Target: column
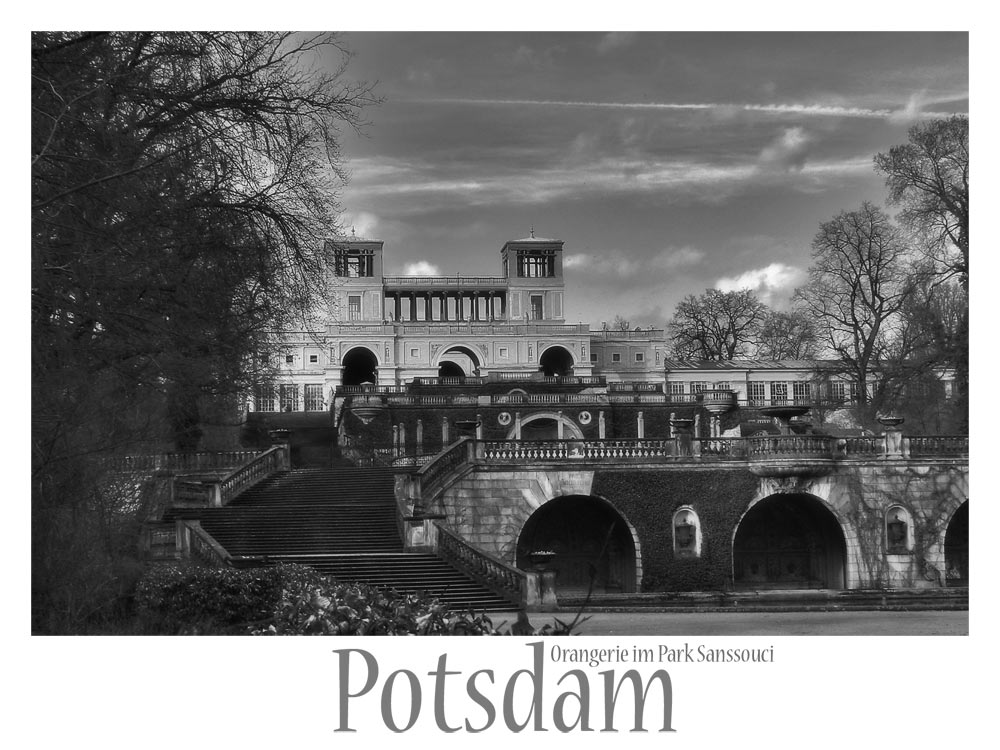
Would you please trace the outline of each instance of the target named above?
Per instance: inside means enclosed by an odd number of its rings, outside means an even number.
[[[442,440],[442,447],[448,446],[449,442],[449,421],[446,416],[442,418],[442,426],[441,430]]]
[[[398,292],[393,294],[394,308],[394,320],[397,322],[401,321],[401,296]]]
[[[441,292],[440,296],[441,320],[445,322],[449,321],[448,308],[448,296],[446,292]]]
[[[520,442],[521,438],[521,416],[519,412],[515,412],[514,431],[514,439]]]
[[[641,410],[637,415],[637,436],[640,440],[644,438],[644,416]]]
[[[476,414],[476,430],[475,435],[477,440],[483,440],[483,424],[482,419],[480,414]]]
[[[432,294],[428,292],[424,294],[425,310],[425,319],[428,323],[433,320]]]
[[[564,431],[563,412],[559,411],[557,414],[557,440],[564,440]]]
[[[495,302],[495,295],[493,291],[489,291],[487,299],[487,317],[491,322],[496,319]]]
[[[455,296],[456,302],[456,319],[459,323],[464,321],[463,301],[463,296],[461,292],[457,292]]]
[[[399,427],[399,431],[400,453],[405,455],[406,447],[406,436],[405,423],[400,423]]]
[[[417,312],[416,299],[416,293],[411,291],[410,296],[410,320],[414,322],[418,320]]]
[[[605,416],[603,411],[599,411],[598,418],[599,439],[603,440],[606,439],[606,427]]]
[[[393,435],[393,451],[395,455],[399,455],[399,429],[397,425],[393,425],[392,429]]]
[[[418,418],[416,426],[416,454],[420,456],[423,452],[423,427],[422,420]]]

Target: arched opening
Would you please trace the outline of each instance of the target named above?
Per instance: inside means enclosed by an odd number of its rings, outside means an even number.
[[[969,527],[968,500],[957,509],[948,525],[945,537],[946,586],[964,587],[969,585]]]
[[[534,569],[530,553],[549,550],[555,554],[548,567],[556,572],[556,594],[571,595],[587,594],[593,579],[593,592],[598,594],[635,592],[637,584],[637,565],[636,544],[629,526],[617,511],[603,500],[590,496],[575,495],[553,499],[536,510],[522,528],[517,545],[517,567],[528,570]]]
[[[463,346],[452,346],[442,352],[438,360],[438,373],[439,377],[464,376],[477,373],[482,363],[470,347]]]
[[[438,371],[438,377],[464,377],[466,374],[465,370],[456,362],[448,360],[441,362]]]
[[[544,351],[541,355],[539,361],[540,368],[545,376],[561,376],[573,374],[573,358],[569,351],[560,346],[551,346]]]
[[[520,427],[520,440],[525,441],[543,441],[559,439],[559,423],[562,422],[562,440],[584,440],[583,432],[572,419],[558,414],[545,412],[522,417]],[[515,439],[517,427],[512,425],[506,439],[510,440]]]
[[[846,587],[846,544],[842,530],[835,516],[820,500],[806,494],[780,494],[766,498],[752,507],[741,520],[733,542],[734,586],[741,588],[826,588],[841,589]]]
[[[344,357],[342,363],[343,368],[342,381],[343,385],[359,385],[369,383],[374,384],[378,382],[377,370],[378,364],[377,358],[371,350],[361,347],[356,347],[348,352]]]

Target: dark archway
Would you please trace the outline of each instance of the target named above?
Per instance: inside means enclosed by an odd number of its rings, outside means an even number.
[[[734,585],[739,588],[824,588],[841,589],[846,587],[846,545],[842,529],[833,513],[818,499],[806,494],[781,494],[765,498],[750,509],[740,522],[733,543]]]
[[[546,349],[541,355],[539,362],[540,368],[545,376],[561,376],[573,374],[573,358],[569,351],[560,346],[553,346]]]
[[[518,568],[533,570],[530,553],[545,550],[556,552],[550,566],[556,573],[556,590],[563,594],[586,594],[594,577],[594,593],[635,592],[637,584],[636,544],[629,526],[617,511],[603,500],[590,496],[574,495],[554,499],[538,508],[526,522],[518,538],[516,559]]]
[[[945,537],[946,586],[964,587],[969,585],[969,515],[968,500],[957,509],[948,525]]]
[[[463,376],[477,373],[482,365],[480,357],[472,348],[462,345],[454,345],[444,349],[438,357],[439,376],[447,376],[456,375]],[[456,368],[462,372],[456,372],[453,368]],[[443,372],[446,367],[449,371]]]
[[[456,362],[446,360],[441,362],[438,371],[438,377],[464,377],[466,374],[462,367]]]
[[[345,385],[359,385],[367,383],[377,383],[378,379],[377,373],[378,363],[376,356],[371,350],[361,347],[356,347],[348,352],[344,357],[342,363],[343,369],[341,382]]]

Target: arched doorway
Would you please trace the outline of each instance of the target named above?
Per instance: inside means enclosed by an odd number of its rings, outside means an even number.
[[[740,521],[733,541],[733,569],[734,585],[739,588],[824,588],[841,589],[846,587],[846,545],[843,532],[835,516],[819,499],[803,494],[779,494],[763,499],[749,510]]]
[[[466,346],[450,346],[443,351],[438,358],[438,376],[444,377],[469,375],[477,372],[481,366],[480,359],[472,349]]]
[[[457,362],[446,360],[441,362],[438,371],[438,377],[464,377],[466,373],[464,369]]]
[[[635,592],[637,585],[637,564],[636,543],[628,524],[612,506],[602,499],[590,496],[574,495],[554,499],[538,508],[526,522],[518,538],[516,555],[517,567],[528,570],[534,568],[529,555],[533,552],[546,550],[556,553],[549,567],[556,571],[556,591],[562,594],[586,594],[593,578],[593,592],[599,594],[608,593]]]
[[[545,376],[561,376],[573,374],[573,358],[569,351],[561,346],[551,346],[544,351],[541,355],[539,361],[540,368]]]
[[[969,526],[968,501],[965,501],[956,511],[949,522],[945,537],[946,586],[964,587],[969,585]]]
[[[342,384],[347,385],[359,385],[367,383],[378,383],[377,373],[378,363],[376,356],[371,350],[364,347],[356,347],[347,352],[342,361]]]

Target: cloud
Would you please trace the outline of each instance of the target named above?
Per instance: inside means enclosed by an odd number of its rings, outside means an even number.
[[[636,39],[638,35],[634,32],[610,32],[603,35],[597,45],[597,51],[602,55],[611,53],[615,51],[630,46]]]
[[[419,260],[405,264],[403,274],[405,276],[441,276],[439,267],[425,260]]]
[[[381,221],[378,216],[372,213],[364,211],[355,212],[345,211],[343,215],[343,225],[348,233],[352,233],[359,237],[370,239],[378,238]]]
[[[761,268],[751,269],[733,277],[723,277],[716,281],[715,288],[724,292],[748,289],[754,291],[763,302],[773,307],[782,307],[787,303],[794,289],[805,281],[807,274],[803,269],[783,263],[776,262]]]
[[[800,126],[786,129],[761,151],[758,161],[762,167],[780,171],[802,171],[811,149],[812,139]]]
[[[573,270],[575,273],[604,278],[613,277],[624,279],[632,279],[645,277],[645,281],[655,281],[657,273],[672,272],[698,265],[705,257],[705,253],[697,248],[686,246],[679,248],[666,248],[650,257],[641,257],[628,254],[620,250],[615,250],[599,253],[573,253],[565,255],[563,260],[564,268]]]

